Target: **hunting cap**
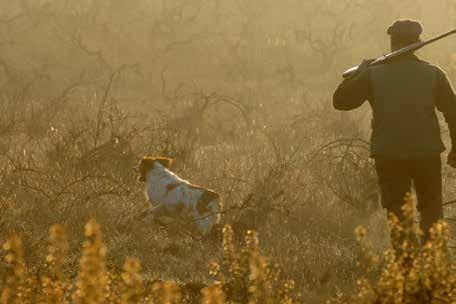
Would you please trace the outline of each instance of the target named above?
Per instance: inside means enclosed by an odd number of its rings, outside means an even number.
[[[402,39],[410,41],[410,40],[414,40],[418,41],[423,30],[423,28],[420,22],[413,20],[397,20],[388,28],[387,32],[391,37],[393,39]]]

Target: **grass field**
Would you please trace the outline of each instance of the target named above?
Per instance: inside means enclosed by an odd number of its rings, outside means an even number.
[[[174,109],[163,119],[151,116],[127,114],[111,100],[94,102],[93,111],[87,106],[64,107],[51,122],[26,129],[26,119],[5,140],[5,152],[2,157],[2,183],[1,236],[5,243],[1,272],[5,301],[9,304],[20,293],[14,288],[25,288],[32,299],[43,297],[62,297],[83,303],[99,303],[105,297],[107,302],[136,297],[136,293],[149,297],[164,293],[165,304],[169,293],[200,300],[199,290],[204,288],[208,303],[226,298],[236,303],[264,303],[261,297],[271,297],[270,303],[292,301],[307,303],[319,303],[331,298],[345,298],[355,294],[359,280],[366,272],[356,264],[362,253],[356,240],[355,229],[361,225],[370,231],[362,240],[376,256],[388,248],[386,216],[378,204],[375,179],[364,141],[355,139],[331,141],[327,117],[317,115],[322,109],[315,109],[314,122],[306,119],[305,124],[318,126],[306,132],[298,132],[296,124],[258,125],[247,124],[237,108],[214,99],[212,106],[201,110],[199,99],[183,110]],[[206,239],[187,233],[186,227],[176,223],[165,227],[148,218],[136,219],[149,207],[144,195],[143,184],[139,183],[132,168],[142,155],[165,155],[176,159],[174,170],[181,176],[219,191],[224,199],[223,225],[230,225],[223,238],[221,231]],[[233,110],[230,124],[240,129],[236,138],[222,137],[220,128],[212,128],[211,124],[219,114],[226,115]],[[428,267],[428,263],[444,263],[444,270],[452,269],[443,253],[425,253],[424,263],[412,267]],[[184,118],[199,125],[188,128],[179,126],[183,115],[197,115],[198,119]],[[388,266],[381,263],[369,275],[372,281]],[[380,292],[394,292],[400,286],[390,286],[385,282]],[[440,276],[450,276],[450,286],[455,272],[445,272],[430,280],[440,280]],[[259,283],[259,296],[248,286]],[[81,288],[94,295],[77,295]],[[369,289],[368,297],[381,297]],[[440,261],[427,260],[429,254]],[[51,242],[47,241],[51,226]]]
[[[444,206],[448,221],[435,227],[433,244],[420,249],[415,237],[415,222],[410,218],[405,226],[391,225],[394,246],[391,250],[386,215],[380,206],[375,172],[369,154],[370,110],[365,106],[355,113],[338,113],[332,109],[331,96],[343,69],[365,57],[384,53],[389,43],[383,29],[396,17],[422,18],[428,36],[453,26],[456,7],[451,0],[432,4],[425,1],[283,1],[262,0],[240,1],[175,0],[93,1],[20,0],[0,3],[0,241],[2,248],[0,266],[0,303],[326,303],[455,303],[454,227],[456,203]],[[224,204],[220,228],[206,239],[191,233],[179,222],[164,224],[142,215],[150,206],[132,168],[146,155],[174,158],[173,171],[184,178],[219,192]],[[448,40],[422,54],[444,67],[452,81],[456,80],[454,41]],[[444,167],[444,200],[451,203],[456,197],[456,171]],[[442,119],[442,137],[449,142],[447,129]],[[411,213],[410,201],[406,211]]]

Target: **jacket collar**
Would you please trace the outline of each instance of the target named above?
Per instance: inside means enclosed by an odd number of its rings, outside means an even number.
[[[420,59],[416,54],[412,53],[404,55],[402,55],[397,57],[393,59],[390,60],[394,61],[411,60],[414,61],[420,61]]]
[[[414,53],[409,53],[411,54],[404,55],[404,58],[412,60],[418,60],[418,61],[420,60],[418,56]]]

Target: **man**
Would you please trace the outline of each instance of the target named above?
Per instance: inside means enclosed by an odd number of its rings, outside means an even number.
[[[447,163],[456,168],[456,100],[453,89],[444,71],[436,66],[420,60],[415,54],[402,56],[382,65],[368,67],[370,61],[363,61],[357,74],[341,83],[334,94],[333,101],[335,109],[343,111],[353,110],[359,107],[367,100],[370,104],[373,112],[371,146],[371,155],[374,159],[380,187],[383,207],[401,219],[405,195],[411,192],[412,180],[416,191],[418,203],[417,207],[421,217],[421,227],[427,239],[431,225],[443,217],[441,161],[440,154],[446,149],[441,139],[439,122],[436,113],[436,108],[443,113],[449,128],[453,148],[448,156]],[[395,51],[420,41],[422,27],[419,22],[410,20],[398,20],[391,25],[387,31],[391,38],[391,50]]]

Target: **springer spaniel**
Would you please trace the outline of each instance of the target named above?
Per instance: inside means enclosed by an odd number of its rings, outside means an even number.
[[[192,220],[200,232],[207,235],[212,229],[214,225],[218,223],[220,219],[221,201],[219,194],[209,189],[194,185],[178,176],[169,170],[172,163],[172,159],[161,157],[143,157],[136,168],[139,174],[138,181],[145,183],[145,191],[148,201],[152,204],[153,208],[151,212],[155,218],[165,215],[174,217],[183,216]]]

